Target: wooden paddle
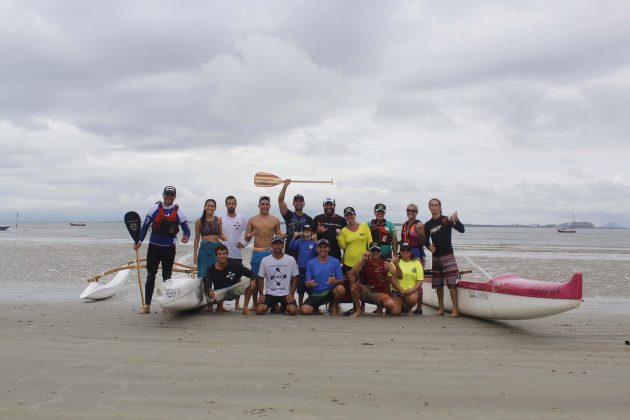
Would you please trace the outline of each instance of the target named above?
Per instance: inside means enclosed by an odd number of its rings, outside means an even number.
[[[142,220],[137,212],[130,211],[126,213],[124,217],[124,221],[129,233],[133,240],[135,245],[139,242],[140,238],[140,231],[142,224]],[[140,272],[139,255],[139,250],[135,248],[136,256],[136,261],[138,281],[140,291],[141,303],[143,308],[145,305],[144,295],[143,293],[141,276]]]
[[[285,180],[275,175],[269,173],[263,172],[257,172],[254,177],[254,184],[259,187],[272,187],[284,183]],[[333,180],[326,181],[322,180],[297,180],[291,179],[291,183],[328,183],[333,184]]]

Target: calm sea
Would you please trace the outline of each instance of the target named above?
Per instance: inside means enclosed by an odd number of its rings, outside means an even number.
[[[548,228],[503,228],[469,227],[463,235],[454,231],[453,240],[460,269],[471,269],[474,273],[467,278],[481,280],[509,273],[516,273],[526,278],[558,282],[568,280],[574,272],[582,272],[584,277],[584,309],[598,310],[604,307],[625,311],[630,310],[630,230],[583,229],[573,234],[562,234]],[[7,231],[0,231],[0,298],[4,300],[23,299],[27,300],[68,301],[76,300],[86,285],[86,279],[135,258],[131,240],[122,222],[92,222],[83,227],[73,227],[66,223],[21,223],[17,229],[13,226]],[[139,292],[135,276],[131,282],[115,299],[137,300]],[[178,244],[178,256],[190,262],[192,253],[192,240],[190,244]],[[142,257],[146,252],[146,247],[142,247]]]

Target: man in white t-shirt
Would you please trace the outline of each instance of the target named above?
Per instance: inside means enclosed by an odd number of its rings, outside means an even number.
[[[236,214],[237,201],[235,197],[231,195],[225,198],[225,204],[227,209],[227,213],[220,216],[222,223],[223,233],[228,240],[221,241],[228,249],[229,260],[234,260],[239,263],[242,263],[242,250],[247,244],[243,237],[247,224],[247,220],[244,216]],[[235,309],[241,309],[240,302],[240,297],[235,298]]]
[[[259,295],[255,309],[257,315],[262,315],[268,312],[275,304],[280,304],[280,313],[285,313],[289,315],[296,315],[298,311],[298,307],[295,300],[295,294],[297,287],[299,270],[297,262],[292,256],[284,254],[284,240],[282,236],[277,235],[272,238],[272,254],[267,256],[262,259],[258,275],[257,286]]]

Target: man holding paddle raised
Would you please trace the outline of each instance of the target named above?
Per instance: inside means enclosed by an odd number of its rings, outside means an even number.
[[[278,197],[279,208],[286,225],[286,232],[287,238],[285,252],[286,253],[297,259],[298,255],[297,250],[289,249],[289,243],[292,238],[294,238],[296,232],[301,232],[305,225],[312,225],[313,219],[302,211],[305,204],[304,197],[300,194],[296,194],[293,199],[294,211],[289,210],[285,200],[285,196],[288,185],[291,183],[291,179],[285,179],[282,189]]]
[[[163,191],[163,202],[158,202],[149,209],[146,216],[140,232],[139,241],[134,244],[134,249],[139,249],[148,232],[149,228],[151,229],[146,265],[147,269],[147,277],[145,285],[145,304],[140,310],[141,315],[150,313],[150,306],[155,283],[155,279],[160,263],[162,264],[162,281],[170,280],[176,252],[177,235],[180,225],[184,233],[181,239],[182,243],[187,243],[191,233],[184,212],[174,202],[176,195],[176,189],[172,186],[166,186]]]

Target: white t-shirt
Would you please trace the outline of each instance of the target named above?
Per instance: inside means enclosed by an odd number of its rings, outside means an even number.
[[[223,233],[227,239],[226,241],[221,241],[228,249],[228,258],[242,259],[242,251],[237,247],[237,243],[240,242],[245,246],[245,241],[243,238],[247,225],[247,221],[244,216],[237,214],[233,219],[226,214],[221,215]]]
[[[281,259],[277,259],[272,255],[268,255],[262,259],[258,275],[264,278],[265,284],[265,294],[276,296],[285,296],[289,294],[291,289],[291,280],[293,276],[298,276],[299,272],[298,266],[296,260],[290,255],[284,254]]]

